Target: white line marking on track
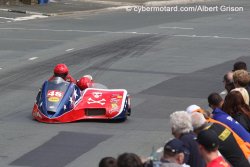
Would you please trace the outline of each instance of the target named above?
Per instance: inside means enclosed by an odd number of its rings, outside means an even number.
[[[104,31],[96,31],[78,30],[65,30],[47,29],[38,29],[20,28],[0,28],[0,30],[13,30],[30,31],[43,31],[60,32],[75,32],[92,33],[102,33],[119,34],[130,34],[147,35],[149,34],[154,35],[167,35],[171,37],[179,37],[196,38],[203,38],[220,39],[224,39],[241,40],[246,40],[250,41],[250,38],[233,37],[221,36],[207,36],[189,35],[181,35],[183,34],[177,35],[171,35],[160,33],[148,33],[142,32],[144,33],[138,32],[128,32]]]
[[[207,38],[222,39],[226,39],[241,40],[250,40],[250,38],[243,38],[233,37],[229,37],[223,36],[225,37],[217,36],[204,36],[190,35],[172,35],[175,37],[182,37],[197,38]]]
[[[74,50],[74,48],[69,48],[71,49],[64,50],[67,52]]]
[[[147,34],[158,34],[156,33],[148,33],[132,32],[121,32],[117,31],[119,32],[111,31],[95,31],[79,30],[64,30],[48,29],[37,29],[21,28],[0,28],[0,30],[16,30],[31,31],[44,31],[59,32],[77,32],[92,33],[105,33],[120,34],[138,34],[142,35]]]
[[[29,16],[21,17],[14,18],[14,21],[19,21],[30,20],[40,18],[46,18],[49,16],[37,15],[33,15]]]
[[[161,26],[158,28],[165,29],[175,29],[188,30],[193,30],[194,28],[180,27],[167,27]]]
[[[32,41],[53,41],[57,42],[60,41],[64,41],[62,40],[58,40],[54,39],[56,40],[48,39],[36,39],[22,38],[1,38],[2,41],[3,39],[6,40],[12,40],[10,41],[16,40],[20,40],[25,41],[23,40]]]
[[[73,19],[80,20],[84,20],[86,18],[75,18]]]
[[[4,11],[6,12],[10,9],[7,9],[1,8],[0,11]]]
[[[31,61],[39,58],[37,57],[33,57],[28,59]]]
[[[4,69],[0,67],[0,70]]]
[[[0,19],[10,20],[14,20],[14,18],[2,17],[0,17]]]
[[[48,16],[41,15],[35,14],[37,15],[33,15],[22,17],[11,18],[5,17],[0,17],[0,19],[10,20],[12,20],[7,22],[15,21],[19,21],[30,20],[40,18],[47,18]]]

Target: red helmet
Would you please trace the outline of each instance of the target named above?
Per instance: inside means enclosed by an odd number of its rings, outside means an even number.
[[[77,86],[82,90],[83,90],[92,86],[93,84],[92,80],[88,77],[84,76],[81,78],[80,79],[77,83]]]
[[[66,74],[67,75],[69,71],[67,66],[64,64],[57,64],[54,69],[54,74],[60,74],[58,75],[62,74]]]

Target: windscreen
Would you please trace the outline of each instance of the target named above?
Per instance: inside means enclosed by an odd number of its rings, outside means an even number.
[[[47,111],[52,112],[52,113],[57,111],[58,106],[60,103],[60,102],[64,96],[64,95],[67,90],[70,83],[69,83],[65,81],[61,78],[59,77],[57,77],[53,80],[48,82],[47,92],[46,96],[47,100]]]

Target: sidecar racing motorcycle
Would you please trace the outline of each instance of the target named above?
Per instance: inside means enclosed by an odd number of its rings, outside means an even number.
[[[93,120],[119,120],[124,121],[131,113],[130,97],[125,89],[113,89],[93,88],[88,88],[82,91],[74,83],[70,83],[65,81],[60,77],[56,77],[51,81],[45,81],[36,98],[36,100],[33,108],[32,115],[37,121],[48,123],[64,123],[90,119]]]

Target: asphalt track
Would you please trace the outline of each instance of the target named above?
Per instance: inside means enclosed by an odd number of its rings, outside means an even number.
[[[232,69],[233,63],[237,60],[243,60],[250,64],[249,4],[244,1],[237,1],[237,5],[244,5],[244,12],[182,13],[146,13],[138,14],[134,12],[116,11],[86,15],[86,13],[67,16],[53,17],[28,21],[0,24],[0,106],[0,167],[17,166],[48,167],[92,167],[97,166],[99,160],[105,156],[117,156],[124,152],[133,152],[146,157],[150,154],[153,145],[159,149],[171,136],[169,121],[169,115],[176,110],[183,110],[189,105],[195,103],[207,109],[206,98],[210,92],[223,92],[222,75]],[[45,124],[32,120],[31,112],[35,96],[43,81],[51,75],[53,66],[58,63],[64,63],[68,64],[72,75],[77,78],[85,74],[92,74],[96,81],[104,84],[111,88],[126,88],[132,96],[132,115],[125,123],[113,123],[86,121],[67,124]]]

